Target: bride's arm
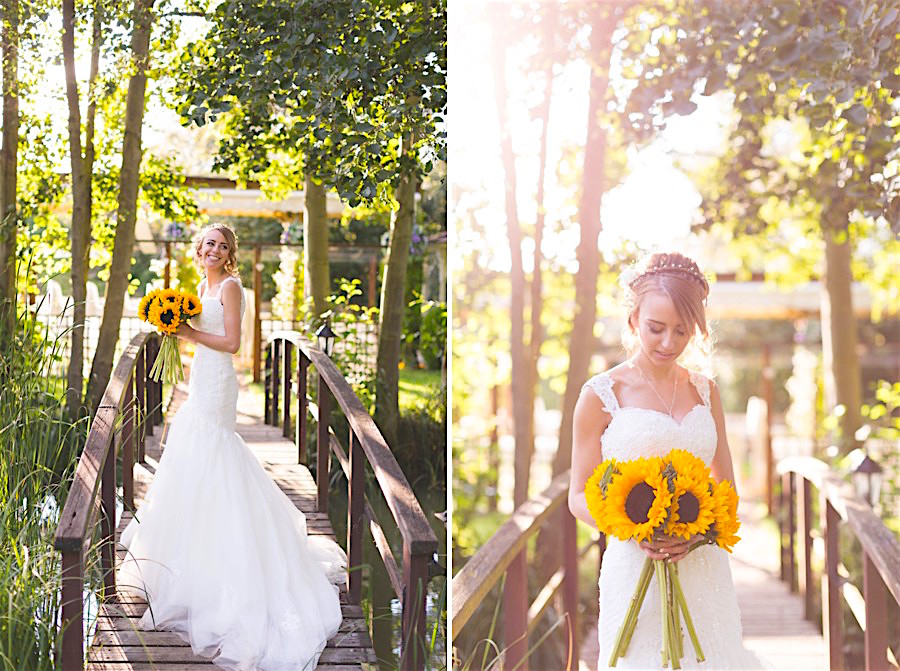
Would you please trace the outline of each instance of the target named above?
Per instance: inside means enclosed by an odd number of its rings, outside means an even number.
[[[610,416],[604,409],[603,402],[592,390],[585,388],[578,399],[574,413],[573,432],[572,465],[570,475],[570,486],[568,496],[569,509],[575,517],[595,528],[596,524],[588,510],[584,491],[586,482],[602,459],[601,448],[601,436],[611,420]]]
[[[196,330],[185,324],[178,328],[177,335],[189,341],[201,344],[211,349],[234,354],[238,351],[241,339],[241,317],[240,313],[241,301],[241,288],[236,282],[228,281],[221,288],[221,299],[224,307],[225,335],[221,336]]]
[[[711,464],[711,473],[714,479],[718,482],[729,480],[736,489],[732,459],[727,439],[723,405],[716,385],[710,380],[711,392],[711,411],[715,422],[717,434],[717,449]]]

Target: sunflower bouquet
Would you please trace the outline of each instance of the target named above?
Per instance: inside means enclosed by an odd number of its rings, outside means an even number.
[[[200,300],[195,294],[168,288],[151,291],[141,300],[138,310],[138,318],[156,327],[163,337],[158,356],[150,372],[150,377],[156,381],[162,379],[167,383],[177,383],[184,379],[184,374],[175,333],[181,324],[201,313],[203,307]]]
[[[602,533],[624,540],[651,541],[675,537],[695,540],[689,551],[706,544],[715,544],[729,552],[739,538],[735,534],[739,527],[737,516],[738,497],[730,482],[716,482],[702,460],[683,450],[674,450],[665,457],[625,461],[607,460],[600,464],[586,483],[585,492],[588,509]],[[613,668],[619,658],[625,655],[636,625],[639,613],[654,573],[659,587],[662,617],[662,664],[677,670],[684,655],[682,619],[690,637],[698,662],[703,662],[704,656],[681,586],[676,563],[647,557],[624,621],[619,630],[609,663]]]

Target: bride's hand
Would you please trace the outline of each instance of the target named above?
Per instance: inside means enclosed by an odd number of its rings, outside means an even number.
[[[648,541],[644,541],[639,544],[640,548],[652,559],[657,560],[668,560],[671,562],[677,562],[684,558],[699,537],[693,537],[686,539],[678,537],[665,537]]]
[[[175,333],[176,337],[185,340],[189,342],[193,342],[194,336],[195,331],[190,325],[182,323],[178,327]]]

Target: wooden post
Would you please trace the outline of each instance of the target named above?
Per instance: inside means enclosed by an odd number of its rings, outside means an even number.
[[[579,669],[579,658],[580,646],[577,614],[578,610],[578,570],[577,566],[578,558],[577,533],[576,521],[566,505],[560,508],[561,521],[563,529],[563,566],[564,570],[563,587],[563,599],[564,609],[568,618],[568,633],[570,669]]]
[[[254,333],[253,337],[254,341],[253,346],[253,382],[257,384],[260,380],[260,374],[262,350],[261,317],[261,304],[262,300],[261,287],[262,280],[261,275],[261,244],[255,244],[254,249],[253,284],[254,294]]]
[[[348,564],[347,588],[351,602],[357,604],[361,602],[362,579],[362,545],[364,514],[365,456],[360,442],[351,428],[349,438],[349,466],[347,540]]]
[[[527,623],[527,616],[529,605],[527,586],[527,563],[524,549],[512,561],[507,569],[506,580],[503,597],[504,634],[503,645],[506,649],[505,658],[505,668],[517,668],[523,671],[528,671],[528,661],[526,657],[528,648]]]
[[[331,400],[330,392],[322,375],[318,373],[318,413],[317,436],[317,507],[320,512],[327,513],[328,507],[328,495],[330,464],[330,440],[329,433]]]
[[[428,579],[428,570],[432,557],[422,554],[412,554],[408,544],[404,544],[403,556],[404,570],[404,589],[402,609],[402,634],[401,667],[402,671],[420,671],[425,668],[426,646],[425,628],[426,620],[426,594]]]
[[[62,614],[61,627],[63,631],[63,637],[61,649],[62,665],[62,671],[83,671],[84,666],[83,643],[83,624],[82,620],[83,608],[83,587],[84,581],[82,559],[82,548],[76,550],[66,550],[62,552]]]
[[[272,349],[271,346],[266,349],[265,364],[265,372],[263,381],[264,397],[264,422],[267,426],[272,424],[271,413],[271,388]]]
[[[277,339],[272,342],[273,359],[272,362],[272,398],[271,425],[277,427],[279,424],[280,377],[281,347],[283,341]]]
[[[142,463],[144,459],[144,443],[147,429],[152,430],[152,424],[148,424],[146,420],[147,404],[147,378],[146,357],[147,347],[146,342],[137,356],[136,375],[136,397],[135,402],[137,411],[136,416],[137,449],[133,457]]]
[[[290,418],[291,404],[291,398],[292,370],[291,371],[293,344],[289,341],[284,339],[282,346],[283,346],[283,396],[284,394],[282,423],[283,429],[282,435],[286,438],[291,438],[291,422]]]
[[[122,451],[123,505],[127,510],[134,511],[133,470],[134,459],[137,449],[139,429],[135,419],[138,415],[136,406],[138,402],[134,394],[134,386],[138,378],[135,373],[126,385],[126,394],[124,400],[124,415],[123,432],[124,442]]]
[[[171,285],[171,263],[172,249],[170,241],[166,241],[165,245],[166,263],[164,267],[164,288],[168,289]]]
[[[371,308],[377,304],[377,266],[378,262],[377,253],[373,253],[369,260],[368,279],[368,307]]]
[[[103,574],[103,596],[108,599],[116,594],[115,581],[115,537],[116,465],[117,447],[124,437],[121,428],[112,438],[103,467],[101,479],[101,566]]]
[[[306,437],[308,420],[307,417],[308,403],[307,396],[307,375],[309,360],[298,347],[298,388],[297,431],[298,463],[303,464],[306,460]]]
[[[838,573],[840,520],[838,513],[823,493],[821,499],[825,547],[825,569],[822,576],[822,586],[823,594],[822,601],[823,633],[829,652],[829,666],[832,671],[843,671],[844,667],[842,622],[840,577]]]
[[[808,620],[812,619],[814,612],[814,602],[812,568],[811,564],[812,546],[811,523],[812,519],[811,502],[811,482],[800,475],[800,491],[798,495],[799,510],[798,515],[798,534],[801,545],[800,559],[802,563],[801,569],[798,573],[801,591],[804,597],[804,617]]]
[[[796,504],[797,492],[794,484],[796,476],[790,471],[784,474],[785,479],[784,483],[788,493],[788,507],[787,512],[788,520],[788,585],[791,589],[791,592],[797,592],[797,551],[795,547],[795,540],[797,536],[797,519]]]
[[[863,592],[865,604],[865,663],[866,671],[888,671],[889,667],[887,656],[888,640],[887,589],[876,567],[867,553],[863,552],[864,565],[863,569]]]
[[[771,362],[771,348],[770,344],[764,344],[762,355],[762,385],[763,399],[766,405],[766,415],[764,429],[764,448],[766,452],[766,495],[767,507],[770,517],[773,513],[774,505],[773,491],[774,476],[774,458],[772,446],[772,418],[774,410],[774,373]]]
[[[162,378],[157,382],[152,381],[154,393],[153,404],[153,417],[156,424],[161,426],[163,423],[163,411],[162,407],[163,401],[163,387]],[[155,362],[159,355],[160,345],[160,340],[154,336],[153,341],[153,353],[152,360]]]

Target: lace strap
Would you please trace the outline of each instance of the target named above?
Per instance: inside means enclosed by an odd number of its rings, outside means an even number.
[[[582,387],[584,388],[590,388],[601,400],[604,404],[604,410],[612,416],[619,410],[619,405],[616,397],[613,391],[613,386],[614,382],[608,374],[604,373],[593,376]]]
[[[705,406],[710,406],[710,386],[709,379],[703,375],[695,371],[691,370],[689,373],[689,377],[691,382],[697,390],[698,393]]]

